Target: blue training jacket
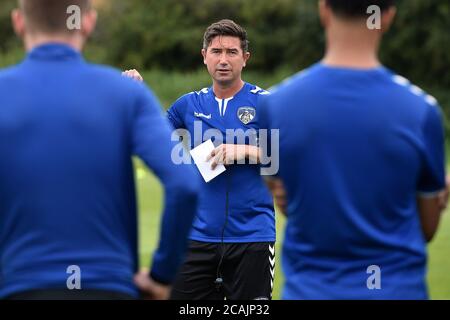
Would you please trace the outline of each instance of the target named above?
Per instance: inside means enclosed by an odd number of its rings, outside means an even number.
[[[137,223],[132,155],[138,155],[160,179],[165,188],[165,205],[159,247],[153,258],[152,276],[160,282],[172,282],[185,250],[188,234],[195,212],[198,177],[191,167],[174,165],[170,156],[173,145],[170,141],[170,126],[161,113],[160,105],[151,92],[143,85],[121,76],[120,72],[109,68],[86,63],[78,52],[66,45],[49,43],[31,50],[22,64],[0,71],[0,297],[34,289],[64,289],[72,266],[77,266],[81,272],[81,288],[116,291],[138,296],[132,280],[138,266]]]

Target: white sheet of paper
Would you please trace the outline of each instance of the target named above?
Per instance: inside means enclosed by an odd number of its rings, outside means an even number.
[[[226,170],[225,166],[221,164],[217,165],[217,166],[213,171],[211,168],[212,159],[207,162],[206,160],[208,156],[215,148],[212,140],[208,140],[197,147],[191,150],[190,153],[194,161],[206,183],[208,183]]]

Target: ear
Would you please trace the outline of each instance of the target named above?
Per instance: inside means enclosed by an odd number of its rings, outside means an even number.
[[[206,66],[206,55],[207,53],[205,49],[203,49],[202,48],[201,53],[203,57],[203,62]]]
[[[392,6],[382,14],[381,21],[381,28],[382,32],[387,32],[390,28],[395,18],[397,10],[396,7]]]
[[[325,29],[329,26],[330,22],[331,14],[331,10],[327,3],[326,4],[326,0],[320,0],[318,4],[318,8],[320,20],[322,25]]]
[[[244,55],[244,62],[243,66],[246,67],[246,64],[248,60],[249,60],[251,55],[250,52],[246,52]]]
[[[81,31],[83,35],[87,38],[92,34],[95,29],[97,22],[97,11],[93,9],[91,9],[83,15],[82,20],[82,24]]]
[[[20,9],[14,9],[11,13],[11,19],[13,28],[15,32],[18,37],[23,38],[25,35],[26,30],[25,23],[24,15]]]

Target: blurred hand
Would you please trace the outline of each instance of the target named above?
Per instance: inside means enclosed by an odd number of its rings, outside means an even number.
[[[163,285],[154,281],[150,276],[148,269],[143,269],[135,275],[134,280],[135,284],[141,292],[144,299],[151,300],[165,300],[169,299],[170,295],[171,287],[167,285]]]
[[[212,159],[211,167],[214,171],[218,164],[229,165],[242,161],[248,158],[252,160],[250,163],[257,163],[258,159],[259,151],[258,147],[249,145],[222,144],[211,152],[211,154],[207,157],[206,161],[210,161]]]
[[[285,188],[281,179],[273,177],[268,177],[270,178],[266,178],[266,183],[274,198],[275,204],[284,215],[287,215],[287,197]]]
[[[122,71],[122,75],[130,78],[140,82],[143,82],[144,80],[143,78],[137,70],[133,69],[129,70],[127,70],[123,72]]]

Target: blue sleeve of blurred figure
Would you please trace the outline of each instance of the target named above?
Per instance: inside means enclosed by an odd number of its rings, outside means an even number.
[[[151,274],[156,281],[167,284],[172,282],[186,252],[188,234],[190,230],[196,210],[197,193],[199,186],[198,177],[195,173],[193,167],[188,165],[175,165],[171,158],[172,148],[176,145],[171,140],[171,131],[169,123],[162,115],[160,104],[150,91],[145,88],[140,96],[135,109],[132,140],[134,153],[141,158],[160,180],[165,190],[165,202],[160,235],[160,240],[158,248],[154,255]]]
[[[431,193],[445,189],[445,142],[442,115],[438,106],[427,106],[428,108],[427,116],[423,125],[424,152],[423,159],[424,159],[423,163],[418,188],[419,193]]]
[[[177,100],[168,110],[167,113],[167,117],[169,121],[174,129],[181,129],[185,128],[183,117],[182,115],[185,113],[187,103],[186,98],[186,96],[183,96]]]

